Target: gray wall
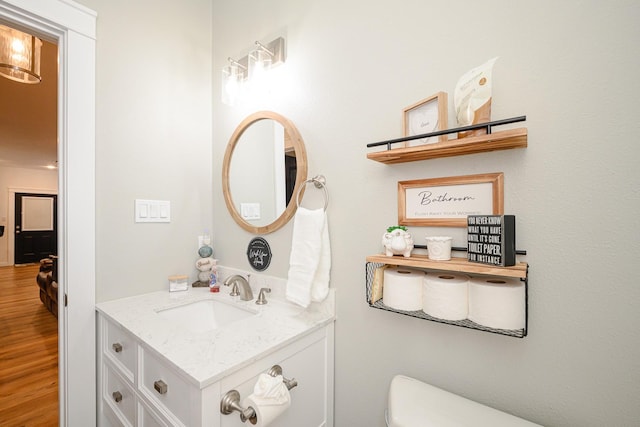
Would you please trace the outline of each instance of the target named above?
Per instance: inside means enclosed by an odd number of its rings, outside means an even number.
[[[168,275],[189,274],[192,280],[196,280],[197,236],[212,228],[211,158],[211,3],[207,0],[171,1],[80,0],[83,4],[97,11],[96,150],[96,256],[97,282],[96,299],[101,301],[168,288]],[[134,224],[134,199],[170,200],[171,204],[171,224]]]
[[[514,2],[490,0],[480,3],[405,1],[388,4],[360,1],[239,0],[137,1],[80,0],[98,12],[96,180],[97,184],[97,299],[105,300],[166,288],[166,276],[180,272],[194,274],[195,236],[205,228],[213,229],[213,245],[222,264],[247,269],[245,249],[252,236],[233,223],[223,201],[220,178],[225,144],[241,119],[257,109],[273,109],[296,122],[308,149],[310,175],[321,173],[327,177],[331,200],[329,215],[333,256],[332,285],[337,288],[338,318],[336,325],[336,427],[381,426],[388,384],[394,374],[403,373],[548,426],[631,426],[640,418],[637,402],[640,380],[638,314],[639,291],[631,266],[639,254],[636,242],[639,173],[636,169],[639,89],[637,48],[639,5],[635,2]],[[527,250],[530,267],[529,336],[522,340],[418,320],[369,308],[364,300],[364,259],[380,250],[380,237],[386,227],[396,222],[397,181],[498,171],[505,172],[505,210],[517,216],[518,246]],[[389,166],[366,160],[366,143],[401,135],[401,109],[438,91],[452,93],[458,76],[495,55],[500,57],[494,69],[494,119],[527,114],[529,148]],[[233,108],[220,104],[220,71],[229,56],[244,56],[255,40],[267,41],[278,35],[286,35],[289,59],[276,73],[277,87],[270,96]],[[133,224],[133,200],[138,197],[172,200],[172,224]],[[292,228],[291,224],[266,237],[275,255],[268,274],[286,277]],[[417,240],[437,230],[412,228]],[[456,246],[465,242],[462,230],[453,230]],[[318,207],[311,188],[303,203]]]
[[[425,2],[420,0],[395,2],[270,0],[261,2],[213,0],[213,71],[214,239],[222,264],[249,269],[244,253],[251,236],[234,224],[226,212],[219,183],[224,145],[242,117],[258,109],[272,109],[290,118],[298,126],[309,152],[309,174],[325,174],[331,198],[329,218],[333,256],[332,285],[337,288],[336,359],[336,426],[382,426],[388,383],[394,374],[405,373],[462,395],[548,426],[634,426],[640,417],[637,401],[640,381],[638,314],[640,291],[630,267],[639,253],[636,243],[639,171],[634,166],[639,155],[634,136],[638,134],[638,56],[633,54],[640,32],[636,24],[640,5],[630,1],[606,2]],[[517,339],[418,320],[369,308],[364,297],[364,264],[366,255],[379,252],[382,231],[396,222],[397,181],[504,171],[506,213],[516,214],[518,246],[527,250],[530,267],[529,337]],[[499,55],[494,71],[493,119],[527,115],[529,148],[387,166],[366,159],[366,143],[401,136],[402,108],[441,90],[448,92],[452,106],[455,82],[465,71]],[[288,62],[277,71],[281,86],[274,89],[271,97],[232,108],[220,103],[219,73],[228,56],[243,56],[256,40],[265,42],[283,33],[288,41]],[[292,224],[266,237],[274,253],[270,274],[286,277]],[[419,242],[428,233],[453,232],[455,245],[465,245],[463,230],[438,230],[414,227],[411,231]],[[304,196],[310,208],[320,204]]]

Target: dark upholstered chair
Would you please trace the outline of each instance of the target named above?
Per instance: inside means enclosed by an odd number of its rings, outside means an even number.
[[[58,276],[57,271],[58,267],[57,262],[57,256],[51,256],[47,258],[40,260],[40,270],[37,276],[37,283],[40,289],[40,298],[45,307],[57,318],[58,316]]]

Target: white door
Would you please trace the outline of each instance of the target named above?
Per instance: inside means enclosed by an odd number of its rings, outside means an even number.
[[[59,311],[60,426],[89,427],[96,424],[95,320],[95,173],[94,167],[95,149],[95,41],[96,13],[70,0],[0,0],[0,18],[12,24],[17,24],[39,36],[57,42],[59,48],[58,141],[59,176],[58,227],[60,235],[58,250],[60,266],[59,275],[60,292],[59,301],[68,301]]]

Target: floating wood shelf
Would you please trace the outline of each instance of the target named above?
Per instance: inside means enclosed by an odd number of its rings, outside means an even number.
[[[417,146],[391,149],[367,154],[367,158],[376,161],[387,164],[401,163],[445,157],[479,153],[493,151],[527,147],[527,139],[528,133],[527,128],[516,128],[478,136],[454,139],[437,143]]]
[[[503,267],[469,262],[466,258],[454,257],[447,261],[437,261],[429,259],[427,255],[414,254],[410,257],[396,256],[389,257],[381,254],[366,257],[366,296],[368,304],[372,307],[426,320],[499,334],[522,338],[527,335],[528,315],[528,263],[520,262],[513,266]],[[456,272],[472,275],[485,275],[519,279],[524,282],[524,298],[525,320],[523,329],[507,330],[490,328],[476,323],[468,319],[457,321],[451,321],[432,317],[421,310],[411,311],[396,310],[384,304],[384,297],[374,302],[371,300],[374,269],[384,265],[404,266],[430,270]],[[526,128],[516,128],[493,133],[493,127],[527,120],[525,116],[521,116],[502,120],[452,129],[443,130],[420,135],[415,135],[367,144],[368,148],[385,146],[385,150],[366,154],[368,159],[387,164],[393,164],[510,149],[527,147],[528,132]],[[410,147],[392,148],[392,145],[426,137],[449,135],[483,128],[486,130],[486,134],[462,138],[452,139],[435,143]]]
[[[518,263],[514,266],[506,267],[501,267],[469,262],[466,258],[453,257],[447,261],[438,261],[430,260],[427,255],[423,255],[415,254],[410,257],[396,256],[389,257],[382,254],[377,255],[367,256],[366,261],[383,264],[420,268],[443,271],[461,272],[461,273],[485,275],[526,279],[527,277],[528,264],[523,262]]]

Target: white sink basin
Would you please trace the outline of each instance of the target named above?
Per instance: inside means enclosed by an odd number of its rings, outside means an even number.
[[[215,300],[203,300],[175,307],[157,311],[159,316],[194,332],[202,332],[212,330],[229,324],[255,315],[257,313],[246,309]]]

